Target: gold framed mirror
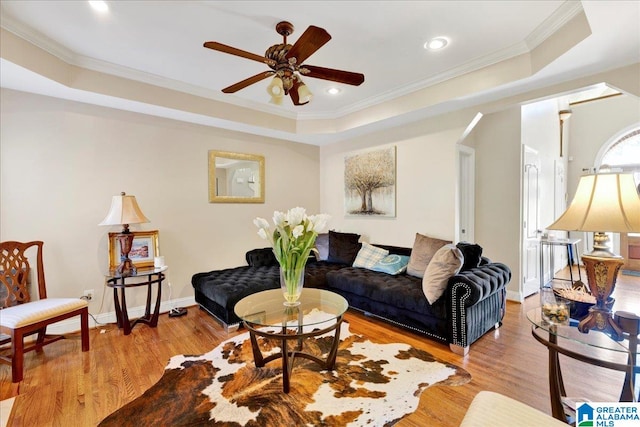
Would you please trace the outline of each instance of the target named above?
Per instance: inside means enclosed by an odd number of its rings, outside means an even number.
[[[264,156],[222,151],[210,150],[208,163],[209,169],[209,203],[264,203],[265,185],[265,161]]]

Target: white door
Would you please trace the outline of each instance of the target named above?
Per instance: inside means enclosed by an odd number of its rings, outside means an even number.
[[[474,242],[474,223],[475,213],[474,209],[475,203],[475,149],[458,144],[458,221],[456,241]]]
[[[539,193],[540,163],[538,151],[523,145],[523,166],[522,171],[523,175],[522,180],[523,185],[522,198],[522,240],[523,244],[522,257],[522,271],[523,275],[522,286],[523,286],[522,293],[523,298],[537,292],[540,287],[540,252],[539,237],[541,232],[540,228],[539,211]]]
[[[558,218],[566,211],[567,198],[567,194],[564,163],[560,160],[556,160],[555,163],[554,192],[554,218]],[[567,251],[560,247],[561,250],[554,250],[555,258],[553,264],[555,266],[566,266],[568,263],[568,258]],[[567,238],[569,233],[565,232],[554,231],[554,235],[559,238]]]

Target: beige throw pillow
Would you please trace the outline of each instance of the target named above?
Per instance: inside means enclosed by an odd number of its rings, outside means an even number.
[[[438,239],[416,233],[415,239],[411,254],[409,263],[407,267],[407,274],[416,277],[422,278],[429,263],[436,252],[443,246],[452,242],[450,241]]]
[[[431,305],[440,298],[446,289],[450,277],[458,273],[462,267],[464,260],[462,252],[454,244],[447,244],[438,250],[434,255],[426,269],[422,282],[423,292]]]

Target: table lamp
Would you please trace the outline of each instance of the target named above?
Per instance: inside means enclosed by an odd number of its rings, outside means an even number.
[[[607,300],[614,290],[619,270],[624,263],[623,258],[613,253],[608,244],[609,239],[605,232],[627,233],[640,231],[640,198],[632,173],[602,173],[582,176],[579,181],[575,196],[567,210],[552,224],[546,229],[555,230],[594,232],[594,246],[593,251],[582,256],[587,275],[590,292],[596,299],[596,305],[589,309],[589,314],[579,323],[578,328],[583,334],[593,329],[609,332],[614,339],[621,339],[622,332],[612,316],[611,305],[607,306]]]
[[[116,236],[120,246],[120,258],[121,262],[116,271],[117,275],[124,277],[135,275],[137,270],[128,256],[131,250],[134,236],[129,229],[129,224],[145,223],[150,221],[144,215],[138,205],[135,196],[125,194],[125,192],[121,192],[120,196],[113,196],[110,209],[106,217],[99,225],[123,225],[121,233]]]

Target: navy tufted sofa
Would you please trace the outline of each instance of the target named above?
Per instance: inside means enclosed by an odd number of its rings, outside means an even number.
[[[453,352],[466,355],[470,345],[488,331],[500,325],[505,312],[506,296],[506,287],[511,277],[510,269],[504,264],[492,262],[483,256],[480,265],[450,277],[445,293],[433,304],[429,304],[422,290],[422,279],[405,274],[392,275],[325,261],[309,261],[305,271],[305,286],[330,290],[345,297],[351,308],[449,344]],[[237,327],[240,322],[233,309],[240,299],[255,292],[279,287],[279,267],[270,247],[250,251],[246,253],[247,266],[195,274],[192,278],[196,302],[216,318],[228,329]],[[401,255],[409,255],[412,249],[381,245],[377,245]]]

